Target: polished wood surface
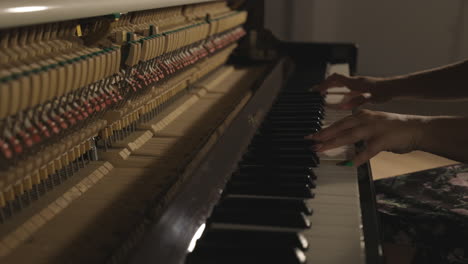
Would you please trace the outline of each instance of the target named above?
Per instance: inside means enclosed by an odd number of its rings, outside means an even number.
[[[459,162],[429,153],[420,151],[414,151],[406,154],[397,154],[389,152],[382,152],[373,158],[371,160],[371,167],[374,180],[392,177],[408,173],[444,166],[458,163]]]

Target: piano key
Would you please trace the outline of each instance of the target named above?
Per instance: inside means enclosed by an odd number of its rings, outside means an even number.
[[[259,152],[259,153],[268,151],[275,154],[307,155],[312,155],[316,156],[318,154],[312,150],[310,146],[306,145],[300,146],[295,146],[287,147],[289,146],[263,145],[257,146],[253,145],[248,147],[248,151],[251,152]]]
[[[304,115],[296,115],[284,116],[280,113],[276,114],[270,114],[265,118],[265,122],[271,122],[275,121],[277,122],[284,121],[288,121],[293,122],[291,121],[300,122],[310,122],[314,121],[320,123],[320,119],[319,115],[320,111],[316,111],[318,112],[313,113],[312,112],[310,116]]]
[[[281,231],[246,229],[220,227],[220,225],[212,225],[204,232],[202,237],[197,242],[197,248],[202,247],[208,247],[212,248],[223,247],[236,247],[267,248],[299,248],[305,250],[308,248],[308,241],[301,233],[293,231]]]
[[[276,138],[272,137],[263,137],[259,135],[254,137],[251,143],[251,145],[255,146],[258,145],[273,145],[277,146],[294,147],[303,147],[307,145],[311,145],[315,142],[301,138],[284,138],[280,137]]]
[[[245,162],[243,162],[239,164],[239,170],[242,172],[249,172],[266,173],[264,172],[273,173],[292,173],[305,174],[309,175],[314,179],[316,179],[316,175],[314,172],[312,167],[302,166],[281,165],[275,164],[266,165],[249,163]]]
[[[240,174],[234,173],[231,179],[231,182],[253,182],[257,183],[268,182],[274,182],[280,184],[285,183],[289,183],[306,184],[313,187],[315,186],[315,183],[310,175],[304,174],[285,174],[263,173],[262,174],[256,173],[238,173]]]
[[[272,131],[260,131],[254,136],[259,137],[263,137],[273,139],[284,139],[286,138],[297,139],[303,138],[307,135],[311,134],[313,131],[308,132],[304,131],[302,132],[298,131],[286,132],[282,131],[278,132]],[[301,150],[305,150],[309,151],[313,153],[311,149],[310,150],[310,145],[314,145],[315,141],[307,140],[309,142],[305,142],[302,146],[300,145],[288,147],[289,146],[279,146],[265,145],[265,147],[269,146],[277,148],[286,149],[292,149],[300,151]],[[253,148],[254,146],[250,147]]]
[[[307,252],[308,260],[312,263],[328,263],[332,264],[345,263],[365,263],[364,253],[362,243],[362,231],[360,227],[362,225],[360,211],[359,194],[357,178],[357,169],[350,167],[341,167],[335,165],[336,161],[325,162],[320,165],[321,166],[313,169],[317,176],[317,188],[313,191],[317,194],[315,198],[305,202],[314,209],[314,213],[310,218],[314,224],[313,228],[306,230],[305,235],[308,239],[311,245],[315,250]],[[340,119],[350,113],[350,111],[339,111],[331,109],[327,109],[327,118],[324,119],[324,123],[330,123]]]
[[[321,104],[306,105],[298,104],[274,104],[270,109],[270,113],[287,112],[304,113],[308,113],[312,114],[318,112],[316,111],[320,111],[323,112],[324,106]]]
[[[315,194],[312,191],[309,185],[305,184],[272,184],[272,183],[261,185],[254,184],[248,183],[233,183],[228,184],[226,189],[228,194],[242,194],[251,195],[266,196],[281,197],[302,198],[304,199],[313,198]]]
[[[304,200],[300,199],[295,199],[267,198],[259,196],[246,196],[232,195],[228,195],[222,199],[219,205],[223,208],[231,209],[248,208],[255,210],[265,210],[292,211],[301,212],[308,215],[312,214],[313,210]]]
[[[283,164],[303,166],[317,166],[318,162],[313,155],[293,155],[281,154],[275,155],[274,153],[270,153],[266,151],[259,155],[254,155],[248,152],[243,156],[242,160],[249,162],[257,162],[265,164]]]
[[[307,105],[314,104],[320,104],[324,102],[324,99],[321,97],[310,96],[298,95],[292,95],[282,94],[284,95],[280,95],[274,104],[277,104],[283,102],[294,102],[304,104],[309,104]]]
[[[287,108],[289,109],[283,108],[278,108],[269,112],[269,115],[276,116],[281,116],[286,117],[290,116],[295,117],[308,117],[311,115],[316,115],[322,118],[326,115],[324,113],[322,108],[313,109],[308,111],[301,111],[301,109],[295,109]]]
[[[303,229],[308,228],[312,225],[306,215],[301,212],[288,211],[270,210],[257,210],[247,207],[246,208],[226,209],[221,205],[213,211],[209,221],[212,223],[220,223],[243,224],[250,225],[271,226],[275,226],[289,228],[298,228]]]
[[[283,127],[265,126],[261,126],[257,131],[258,134],[263,134],[267,135],[270,133],[294,134],[308,134],[319,131],[321,127],[315,126],[317,127],[302,127],[304,128],[298,127]],[[300,136],[297,138],[301,138]]]
[[[262,125],[269,126],[290,127],[319,127],[322,125],[320,120],[316,119],[318,120],[309,120],[301,122],[300,123],[293,120],[264,120],[266,121],[262,123]]]
[[[261,129],[272,129],[277,130],[275,129],[282,130],[300,130],[305,131],[309,130],[313,131],[316,130],[320,130],[322,126],[321,125],[320,123],[316,122],[305,124],[292,124],[290,121],[289,125],[287,122],[276,122],[274,123],[270,122],[266,122],[261,125]]]
[[[312,168],[313,167],[295,166],[282,166],[275,164],[266,165],[249,163],[247,162],[241,162],[239,166],[235,173],[246,174],[271,175],[274,176],[283,177],[290,175],[293,177],[309,177],[312,179],[316,179],[317,177]]]
[[[237,264],[241,263],[246,264],[271,263],[306,264],[306,259],[305,254],[300,249],[294,248],[273,247],[257,249],[255,248],[244,248],[240,245],[239,247],[227,248],[218,248],[215,250],[209,247],[201,247],[197,249],[192,253],[187,256],[186,261],[187,264],[217,264],[221,263],[226,264]]]
[[[315,160],[319,160],[318,159],[317,153],[312,150],[311,147],[306,145],[302,147],[299,146],[295,147],[278,146],[272,145],[265,145],[257,147],[255,145],[248,148],[248,153],[252,153],[252,155],[254,155],[268,153],[272,155],[295,155],[312,156]]]

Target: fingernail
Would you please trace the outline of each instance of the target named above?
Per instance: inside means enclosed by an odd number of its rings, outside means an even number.
[[[344,160],[346,161],[339,162],[335,165],[340,166],[345,166],[352,167],[354,166],[354,162],[350,160]]]

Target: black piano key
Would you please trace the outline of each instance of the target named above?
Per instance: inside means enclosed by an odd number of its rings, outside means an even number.
[[[302,168],[295,170],[296,169],[287,170],[281,167],[273,168],[263,166],[247,165],[242,165],[235,171],[234,176],[245,177],[251,175],[255,175],[259,177],[273,177],[284,178],[288,177],[295,178],[309,178],[313,180],[317,180],[317,177],[313,171],[309,168]],[[247,176],[241,176],[245,174]]]
[[[311,146],[316,142],[309,140],[307,140],[303,138],[298,138],[276,137],[264,137],[260,135],[258,135],[253,138],[251,142],[251,145],[259,145],[257,146],[264,145],[271,145],[289,147],[298,147]]]
[[[285,138],[301,139],[310,134],[315,133],[313,132],[308,132],[310,133],[304,132],[298,132],[294,131],[290,132],[285,132],[265,131],[260,131],[254,136],[257,137],[262,137],[274,139]],[[292,146],[289,148],[304,149],[310,149],[309,146],[317,143],[310,140],[307,140],[306,144],[302,146]],[[281,146],[284,148],[288,148],[288,146]]]
[[[315,197],[312,191],[310,186],[306,184],[264,184],[262,185],[245,182],[238,183],[234,182],[230,182],[227,186],[227,194],[233,194],[252,195],[263,196],[286,197],[308,199]]]
[[[250,145],[247,149],[247,152],[256,153],[260,153],[268,151],[268,152],[273,153],[276,155],[280,154],[303,155],[310,155],[317,156],[317,153],[311,149],[312,142],[311,141],[311,145],[297,146],[284,146],[266,145],[258,146],[254,145]]]
[[[293,170],[289,171],[285,170],[281,170],[281,168],[276,169],[271,169],[268,167],[263,166],[245,165],[244,167],[242,164],[234,174],[234,176],[245,177],[252,175],[259,175],[256,177],[273,177],[284,178],[288,177],[295,178],[304,178],[308,179],[309,178],[313,180],[317,179],[317,175],[307,168],[302,168],[302,170]]]
[[[214,210],[209,221],[212,223],[223,223],[247,225],[270,226],[290,228],[298,228],[302,229],[309,228],[311,225],[310,221],[305,214],[301,212],[269,210],[251,210],[247,208],[241,209],[226,209],[219,207]]]
[[[313,213],[313,209],[309,207],[305,201],[301,199],[287,199],[275,198],[253,197],[242,197],[229,195],[224,197],[220,203],[219,202],[219,207],[230,209],[237,209],[248,208],[252,210],[257,210],[262,211],[266,210],[277,211],[290,211],[301,212],[305,214],[310,215]]]
[[[197,248],[203,247],[218,248],[222,247],[265,248],[299,248],[304,250],[308,249],[308,241],[301,233],[290,231],[271,231],[263,230],[241,229],[209,227],[203,234],[203,235],[197,242]]]
[[[261,126],[257,131],[258,134],[278,133],[291,134],[308,134],[312,133],[317,132],[322,128],[318,127],[303,127],[305,128],[297,127],[281,127],[265,126]]]
[[[246,172],[263,173],[268,172],[266,173],[285,174],[305,174],[310,175],[313,180],[317,178],[314,172],[312,167],[302,166],[289,166],[285,165],[283,166],[274,164],[269,166],[243,162],[239,164],[238,168],[240,172]]]
[[[295,184],[306,184],[313,188],[315,187],[315,183],[311,176],[306,174],[284,174],[262,173],[235,173],[231,178],[231,182],[240,182],[263,183],[268,183],[270,182],[282,184],[282,183],[286,184],[290,183]]]
[[[303,95],[290,95],[282,94],[284,95],[280,95],[274,104],[276,104],[279,102],[293,102],[306,104],[317,103],[322,103],[324,102],[324,98],[323,97],[319,97]]]
[[[269,110],[268,114],[276,113],[293,112],[297,112],[297,113],[302,115],[309,114],[313,114],[317,112],[318,111],[324,112],[324,105],[320,104],[305,105],[299,104],[278,104],[276,105],[272,105],[270,109]]]
[[[265,122],[292,122],[304,124],[308,122],[316,122],[320,124],[322,124],[320,119],[321,119],[318,115],[312,116],[314,117],[306,116],[287,116],[277,115],[273,115],[268,117],[265,119]]]
[[[252,146],[249,146],[247,151],[248,153],[252,153],[252,155],[256,155],[258,154],[263,155],[266,151],[267,153],[265,154],[276,155],[299,155],[308,156],[312,155],[316,160],[318,158],[317,153],[311,149],[311,146],[292,146],[290,147],[286,146],[264,145],[258,146],[254,145],[250,145]]]
[[[271,113],[271,111],[278,111],[285,110],[283,111],[292,110],[303,110],[304,112],[308,112],[313,113],[317,111],[323,111],[325,105],[321,103],[311,103],[307,104],[292,102],[277,102],[270,108],[270,112],[268,113]]]
[[[283,107],[290,108],[304,108],[304,110],[309,109],[320,107],[322,107],[325,105],[321,102],[314,101],[305,103],[306,102],[297,102],[290,100],[291,101],[282,100],[284,101],[279,101],[275,102],[272,106],[272,108],[285,108]]]
[[[186,257],[186,263],[189,264],[246,264],[265,264],[269,263],[288,264],[306,264],[306,257],[303,251],[297,248],[263,248],[259,249],[255,248],[244,248],[240,247],[226,248],[219,248],[215,250],[209,247],[200,247]]]
[[[324,98],[322,94],[312,91],[303,91],[291,90],[286,88],[286,89],[281,90],[278,96],[280,98],[298,98],[296,97],[303,98],[315,98],[319,99]]]
[[[280,93],[277,100],[275,101],[290,100],[296,100],[308,103],[309,102],[322,102],[324,101],[324,97],[322,96],[313,95],[305,93],[298,94],[284,93]]]
[[[312,108],[307,107],[301,108],[299,105],[296,109],[296,107],[292,108],[288,107],[283,108],[277,107],[270,110],[267,116],[280,116],[299,117],[308,118],[313,117],[317,117],[321,118],[324,117],[324,113],[323,108],[319,106]],[[297,113],[297,115],[292,115],[292,113]]]
[[[313,155],[293,155],[295,154],[289,155],[275,155],[272,153],[265,152],[263,155],[253,155],[247,152],[242,158],[242,161],[253,162],[257,162],[261,164],[283,164],[303,166],[309,166],[316,167],[318,163],[316,159]]]
[[[286,127],[291,127],[310,128],[314,128],[321,127],[322,125],[320,121],[315,121],[317,120],[299,122],[295,121],[283,120],[267,120],[262,123],[262,126],[267,126]]]
[[[292,131],[290,132],[297,131],[308,131],[305,133],[310,133],[315,130],[317,131],[323,128],[322,127],[321,121],[314,121],[309,123],[300,121],[293,121],[281,120],[277,119],[279,120],[267,120],[261,124],[261,125],[258,131],[265,131],[263,130],[270,131]]]
[[[302,113],[294,111],[285,111],[277,110],[273,112],[270,112],[271,117],[279,118],[280,117],[285,118],[290,117],[298,119],[301,118],[307,119],[308,118],[312,115],[316,117],[317,118],[322,120],[325,116],[322,111],[316,111],[308,113]]]
[[[320,113],[324,114],[324,106],[323,106],[319,104],[304,106],[305,105],[293,105],[287,104],[289,105],[272,105],[272,106],[269,110],[268,115],[275,114],[280,114],[293,112],[297,113],[302,116],[305,115],[311,114]]]

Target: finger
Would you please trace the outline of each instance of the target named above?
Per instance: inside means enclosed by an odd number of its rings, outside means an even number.
[[[372,127],[368,126],[360,126],[362,127],[357,127],[345,130],[337,136],[329,140],[322,142],[320,148],[317,149],[317,151],[322,152],[327,150],[336,148],[341,146],[353,144],[359,141],[367,139],[372,133]]]
[[[371,139],[367,141],[367,145],[365,149],[361,152],[356,155],[352,160],[355,166],[359,166],[369,160],[373,157],[377,155],[377,154],[385,149],[385,143],[386,142],[381,139]]]
[[[325,81],[320,84],[317,88],[318,91],[323,92],[332,87],[336,87],[345,86],[352,90],[360,91],[363,92],[367,92],[367,88],[363,86],[363,84],[362,80],[355,77],[350,77],[343,75],[335,73],[331,75],[325,80]]]
[[[351,115],[350,115],[332,124],[328,127],[323,129],[316,133],[308,136],[306,139],[313,139],[319,141],[325,141],[336,136],[337,135],[342,131],[353,127],[358,125],[359,121],[355,116]]]
[[[316,90],[323,92],[332,87],[347,86],[344,84],[348,82],[345,80],[349,77],[335,73],[331,75],[320,84],[317,86]]]
[[[371,98],[364,95],[359,95],[341,104],[340,103],[340,108],[344,110],[351,110],[357,107],[366,103],[370,102]]]

